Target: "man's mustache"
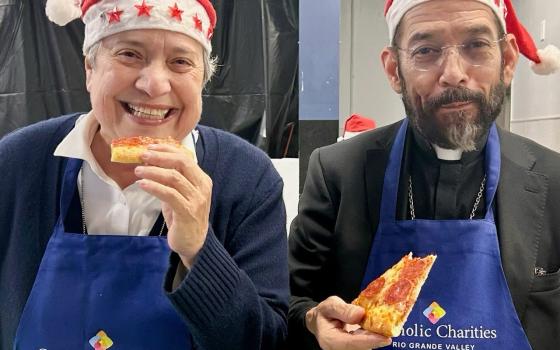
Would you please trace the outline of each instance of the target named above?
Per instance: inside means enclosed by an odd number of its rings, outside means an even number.
[[[425,104],[424,109],[428,112],[434,111],[442,106],[454,103],[469,102],[476,103],[479,107],[483,105],[486,100],[486,98],[482,92],[476,92],[466,88],[449,88],[442,93],[438,96],[428,99]]]

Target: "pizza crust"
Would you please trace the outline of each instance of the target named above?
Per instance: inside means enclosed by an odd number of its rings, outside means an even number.
[[[178,141],[171,137],[163,138],[155,138],[143,136],[137,136],[133,137],[124,137],[113,140],[111,144],[111,162],[135,164],[136,163],[143,163],[141,157],[142,154],[147,151],[148,144],[169,144],[181,149],[192,158],[194,158],[191,151],[186,148]]]
[[[430,255],[423,258],[413,258],[411,253],[405,256],[396,264],[375,280],[368,285],[352,303],[364,308],[366,312],[361,324],[362,328],[375,333],[383,335],[387,337],[395,337],[399,335],[417,299],[423,285],[426,280],[436,258],[436,255]],[[406,265],[414,262],[422,264],[422,268],[412,279],[408,278],[404,279],[406,285],[408,280],[412,285],[405,295],[401,296],[402,300],[392,303],[386,301],[387,296],[391,290],[391,286],[400,281],[403,282],[401,274]],[[382,287],[379,286],[382,279]],[[372,293],[372,287],[376,290]],[[373,284],[378,283],[376,288]]]

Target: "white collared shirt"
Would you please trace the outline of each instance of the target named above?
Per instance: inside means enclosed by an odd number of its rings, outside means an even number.
[[[140,236],[148,236],[161,211],[161,204],[158,199],[140,188],[136,182],[124,189],[120,188],[116,182],[107,175],[99,165],[91,151],[91,145],[99,124],[91,112],[78,117],[75,126],[60,143],[55,150],[54,155],[85,160],[79,173],[77,183],[80,196],[82,200],[88,234],[104,234]],[[182,139],[182,144],[194,153],[196,162],[195,144],[199,133],[195,130]]]

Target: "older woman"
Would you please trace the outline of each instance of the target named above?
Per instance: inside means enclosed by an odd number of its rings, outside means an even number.
[[[276,349],[285,339],[288,290],[285,223],[281,180],[264,153],[236,137],[214,129],[198,126],[202,107],[201,90],[214,72],[210,40],[217,17],[209,0],[147,0],[99,1],[83,0],[78,11],[69,4],[47,4],[47,14],[61,25],[77,15],[86,23],[84,47],[87,88],[91,96],[92,109],[88,114],[63,116],[23,128],[3,138],[0,143],[0,163],[5,175],[0,179],[3,194],[0,203],[0,309],[0,349],[106,349],[112,346],[122,349]],[[131,136],[174,137],[195,154],[193,158],[174,146],[153,144],[142,156],[142,165],[111,162],[110,144],[114,139]]]

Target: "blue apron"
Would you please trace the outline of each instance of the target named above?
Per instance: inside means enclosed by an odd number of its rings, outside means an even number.
[[[501,350],[506,349],[527,350],[531,348],[515,311],[502,268],[492,206],[498,184],[500,169],[500,146],[495,124],[491,128],[486,147],[486,169],[487,173],[486,204],[487,211],[484,220],[396,220],[396,206],[401,164],[408,122],[406,118],[400,128],[391,151],[384,179],[379,224],[370,253],[365,275],[362,281],[362,289],[409,252],[421,257],[430,254],[437,254],[437,259],[400,336],[394,338],[392,344],[387,349]]]
[[[76,187],[77,176],[83,161],[70,158],[64,173],[60,203],[60,215],[43,257],[31,292],[26,304],[17,330],[14,349],[29,350],[75,350],[136,349],[173,349],[182,350],[191,349],[191,338],[187,326],[180,318],[165,295],[162,287],[168,264],[170,251],[165,237],[134,237],[111,235],[88,235],[65,232],[63,223]]]

